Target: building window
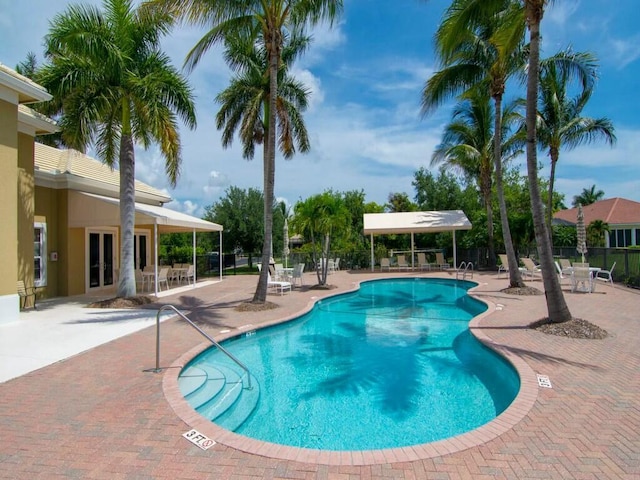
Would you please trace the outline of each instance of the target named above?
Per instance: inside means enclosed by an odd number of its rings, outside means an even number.
[[[37,287],[41,287],[46,286],[46,270],[47,262],[46,239],[46,223],[34,223],[34,285]]]

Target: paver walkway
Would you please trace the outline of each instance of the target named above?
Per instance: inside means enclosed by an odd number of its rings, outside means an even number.
[[[277,459],[246,453],[219,443],[204,452],[180,436],[191,427],[181,420],[165,397],[162,380],[176,373],[169,370],[161,374],[143,372],[155,365],[155,328],[147,328],[52,365],[0,384],[0,478],[20,479],[87,478],[112,479],[240,479],[284,478],[341,480],[379,478],[417,479],[546,478],[640,479],[640,296],[636,291],[599,285],[597,294],[565,294],[573,315],[584,318],[606,329],[611,334],[606,340],[578,340],[549,336],[524,328],[547,313],[544,297],[507,296],[499,292],[507,283],[493,275],[476,274],[477,296],[488,301],[493,311],[479,322],[478,331],[524,360],[533,372],[550,376],[553,389],[539,388],[532,408],[514,427],[483,444],[452,453],[419,460],[371,465],[336,466]],[[351,289],[355,283],[373,276],[369,273],[341,272],[328,277],[338,288],[329,292],[306,290],[268,298],[281,307],[267,312],[236,312],[233,307],[253,294],[256,277],[227,277],[221,283],[161,300],[178,305],[214,336],[223,330],[258,324],[297,314],[315,297]],[[162,324],[161,364],[168,365],[201,343],[202,337],[185,323],[170,319]]]

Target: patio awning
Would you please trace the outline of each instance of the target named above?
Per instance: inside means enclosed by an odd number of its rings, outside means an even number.
[[[457,258],[455,232],[459,230],[470,230],[472,225],[462,210],[448,210],[443,211],[400,212],[390,213],[378,213],[364,214],[364,233],[371,235],[371,269],[374,270],[374,256],[373,235],[402,234],[411,234],[411,265],[413,269],[414,255],[414,233],[435,233],[451,231],[453,235],[453,249],[454,267],[456,267]]]
[[[70,193],[69,204],[69,226],[74,227],[82,227],[120,224],[119,209],[119,199],[88,193],[75,191]],[[162,233],[194,231],[222,231],[224,226],[163,207],[135,202],[136,217],[135,221],[136,225],[157,225]]]
[[[444,211],[399,212],[395,213],[380,213],[364,214],[364,233],[373,235],[388,234],[413,233],[434,233],[459,230],[469,230],[473,227],[470,222],[462,210],[449,210]]]

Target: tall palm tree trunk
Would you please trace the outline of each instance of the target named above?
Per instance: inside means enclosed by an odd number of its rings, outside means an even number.
[[[280,32],[270,31],[265,40],[269,53],[269,72],[270,92],[268,105],[269,110],[266,115],[267,123],[266,151],[264,165],[264,240],[262,252],[262,265],[269,265],[272,241],[273,227],[273,212],[275,177],[276,122],[276,100],[278,88],[277,76],[280,57]],[[261,303],[266,302],[267,286],[267,269],[263,268],[258,283],[252,302]]]
[[[547,227],[549,230],[550,235],[551,233],[551,224],[553,212],[553,193],[554,189],[555,173],[557,162],[559,155],[557,148],[552,147],[550,150],[550,171],[548,191],[547,208],[546,217]]]
[[[117,297],[129,297],[136,296],[134,243],[135,211],[135,163],[134,144],[131,134],[122,133],[120,144],[119,170],[120,174],[120,234],[121,238],[119,279],[117,291]]]
[[[500,94],[493,95],[495,107],[494,130],[494,147],[495,179],[504,243],[509,266],[509,288],[516,288],[523,287],[524,283],[519,268],[519,261],[516,255],[509,226],[505,199],[504,197],[502,167],[502,153],[501,149],[502,139],[502,95]]]
[[[494,268],[496,261],[495,246],[494,223],[491,190],[491,180],[490,178],[481,180],[483,184],[482,190],[483,194],[483,199],[487,216],[487,227],[488,249],[488,261],[489,267]]]
[[[526,16],[530,33],[530,45],[529,66],[527,83],[526,116],[527,137],[526,142],[527,166],[534,228],[544,287],[549,319],[551,322],[558,323],[570,320],[571,315],[562,292],[553,261],[551,244],[544,217],[544,210],[539,187],[537,170],[536,131],[540,38],[540,24],[544,10],[544,0],[525,0]]]

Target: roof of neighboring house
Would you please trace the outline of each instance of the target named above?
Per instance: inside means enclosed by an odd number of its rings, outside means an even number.
[[[100,161],[73,149],[59,149],[35,142],[35,158],[34,163],[36,178],[40,177],[44,180],[48,180],[47,186],[55,188],[67,188],[115,197],[119,197],[119,170],[111,168]],[[164,192],[140,181],[135,180],[136,200],[161,204],[171,202],[171,197]]]
[[[583,211],[585,224],[588,225],[595,220],[601,220],[611,225],[636,224],[640,224],[640,202],[630,200],[618,197],[613,198],[600,201],[582,207]],[[560,211],[555,214],[553,218],[572,224],[577,223],[577,208],[574,208]]]
[[[27,103],[32,103],[51,100],[52,96],[42,87],[30,79],[18,73],[14,70],[1,63],[0,64],[0,85],[10,89],[18,94],[18,104]]]

